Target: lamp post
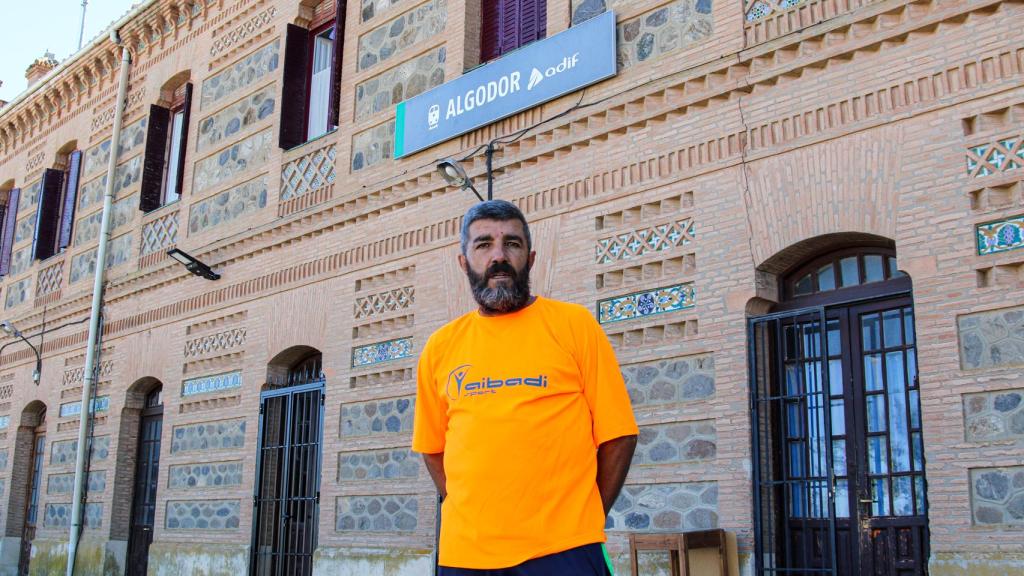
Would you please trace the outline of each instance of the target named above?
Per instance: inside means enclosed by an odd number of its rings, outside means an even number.
[[[470,189],[482,203],[485,200],[473,185],[472,180],[458,161],[453,158],[448,158],[436,164],[436,169],[448,184],[463,189]],[[488,155],[488,200],[493,199],[492,183],[490,171],[490,155]]]
[[[36,358],[36,366],[33,375],[33,382],[38,386],[41,372],[41,355],[38,349],[8,320],[0,321],[0,329],[7,334],[19,338],[27,344],[28,344],[35,354]]]

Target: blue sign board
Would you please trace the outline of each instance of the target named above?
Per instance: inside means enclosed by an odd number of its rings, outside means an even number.
[[[615,75],[617,71],[615,14],[609,11],[553,36],[533,43],[473,70],[456,79],[398,104],[396,114],[394,158],[403,157]]]

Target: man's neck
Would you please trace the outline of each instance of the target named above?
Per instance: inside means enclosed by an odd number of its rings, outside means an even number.
[[[495,317],[514,313],[528,307],[536,301],[537,296],[531,294],[526,303],[522,306],[513,310],[501,312],[487,309],[482,306],[478,308],[481,316],[490,317]]]

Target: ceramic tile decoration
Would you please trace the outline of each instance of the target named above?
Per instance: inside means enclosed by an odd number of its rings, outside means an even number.
[[[686,283],[620,296],[598,301],[598,319],[601,324],[634,319],[687,309],[695,306],[695,296],[693,283]]]
[[[2,415],[4,416],[0,416],[0,430],[3,430],[8,428],[9,427],[10,417],[9,415]]]
[[[357,347],[352,350],[352,368],[359,368],[406,358],[412,356],[412,337],[407,337]]]
[[[331,144],[287,163],[282,170],[280,199],[283,201],[298,197],[317,190],[327,185],[334,183],[336,176],[335,164],[336,154],[336,145]]]
[[[968,175],[972,177],[982,177],[1016,170],[1024,166],[1024,135],[1016,135],[1009,137],[1003,137],[984,144],[968,147],[966,154],[966,170]]]
[[[785,11],[802,3],[805,0],[746,0],[745,19],[747,23],[752,23],[760,20],[773,13]]]
[[[596,246],[596,263],[604,264],[637,258],[651,253],[664,251],[690,244],[695,238],[695,223],[689,218],[681,220],[622,233],[609,237],[598,239]]]
[[[181,395],[184,397],[236,388],[240,388],[242,384],[241,372],[239,371],[229,373],[203,377],[186,380],[183,384]]]
[[[976,229],[978,254],[983,256],[1013,250],[1024,247],[1024,214],[1007,219],[978,225]]]
[[[81,401],[76,402],[61,404],[59,412],[61,418],[77,416],[81,415]],[[109,408],[109,397],[104,396],[93,398],[90,403],[92,413],[106,412]]]

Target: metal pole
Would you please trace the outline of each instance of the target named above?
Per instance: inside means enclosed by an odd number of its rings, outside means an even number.
[[[88,0],[82,0],[82,12],[80,28],[80,35],[78,43],[78,50],[81,50],[84,38],[84,31],[85,23],[86,11]]]
[[[98,344],[100,337],[100,319],[105,278],[106,256],[110,233],[110,218],[114,192],[114,175],[117,162],[118,145],[122,126],[131,57],[127,46],[122,46],[122,53],[118,93],[115,103],[115,113],[107,171],[107,177],[103,205],[90,317],[89,322],[89,334],[83,381],[79,432],[77,444],[75,477],[66,576],[73,576],[79,537],[81,533],[83,509],[83,495],[85,480],[86,447],[88,427],[92,414],[90,401],[96,378],[96,360]],[[111,35],[117,44],[121,44],[115,31]]]
[[[487,200],[493,200],[493,173],[492,166],[495,149],[493,142],[489,142],[486,151],[486,155],[487,189]]]

